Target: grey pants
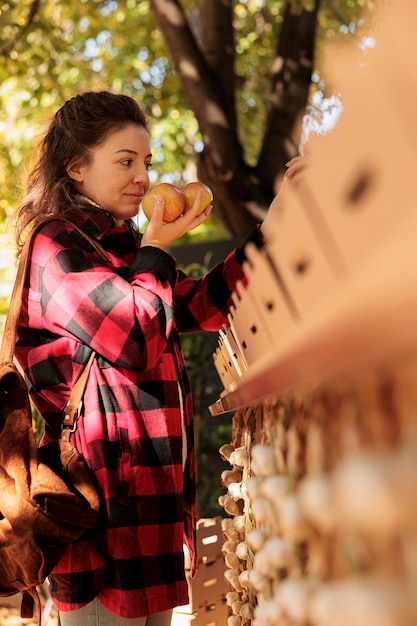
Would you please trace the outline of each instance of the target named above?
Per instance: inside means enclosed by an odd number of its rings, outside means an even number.
[[[132,619],[119,617],[108,610],[96,599],[85,606],[74,611],[64,612],[59,612],[60,622],[61,626],[171,626],[172,610],[167,611],[147,617],[134,618]]]

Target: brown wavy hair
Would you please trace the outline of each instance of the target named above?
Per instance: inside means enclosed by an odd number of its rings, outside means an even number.
[[[20,249],[26,232],[46,218],[49,213],[62,214],[85,208],[66,169],[67,165],[75,158],[81,158],[88,164],[90,157],[90,150],[99,145],[113,132],[117,131],[132,123],[143,127],[149,131],[148,120],[138,103],[130,96],[103,91],[82,93],[68,100],[56,113],[50,121],[44,134],[32,152],[24,190],[16,215],[16,238]]]

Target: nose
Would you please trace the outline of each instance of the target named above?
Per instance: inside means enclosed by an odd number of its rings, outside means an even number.
[[[138,167],[134,175],[134,181],[135,183],[146,184],[144,185],[149,184],[149,174],[147,169],[145,165]]]

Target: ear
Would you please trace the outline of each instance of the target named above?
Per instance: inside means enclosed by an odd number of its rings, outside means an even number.
[[[75,181],[79,183],[83,181],[83,163],[81,159],[75,159],[69,163],[66,167],[66,171],[69,177]]]

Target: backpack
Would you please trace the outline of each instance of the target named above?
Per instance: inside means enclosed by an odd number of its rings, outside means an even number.
[[[63,413],[61,439],[38,449],[32,425],[32,414],[27,383],[13,362],[16,330],[25,278],[33,239],[42,222],[29,236],[23,248],[13,290],[2,341],[0,357],[0,596],[10,596],[22,591],[21,617],[32,617],[36,606],[39,625],[41,621],[41,608],[39,595],[36,588],[42,584],[59,560],[69,543],[81,537],[86,530],[94,526],[100,504],[92,477],[80,454],[69,442],[71,432],[75,429],[78,412],[89,371],[95,355],[93,351],[81,375],[72,390],[70,400]],[[85,237],[102,258],[108,261],[108,256],[97,242],[65,218],[51,217],[69,223]]]

